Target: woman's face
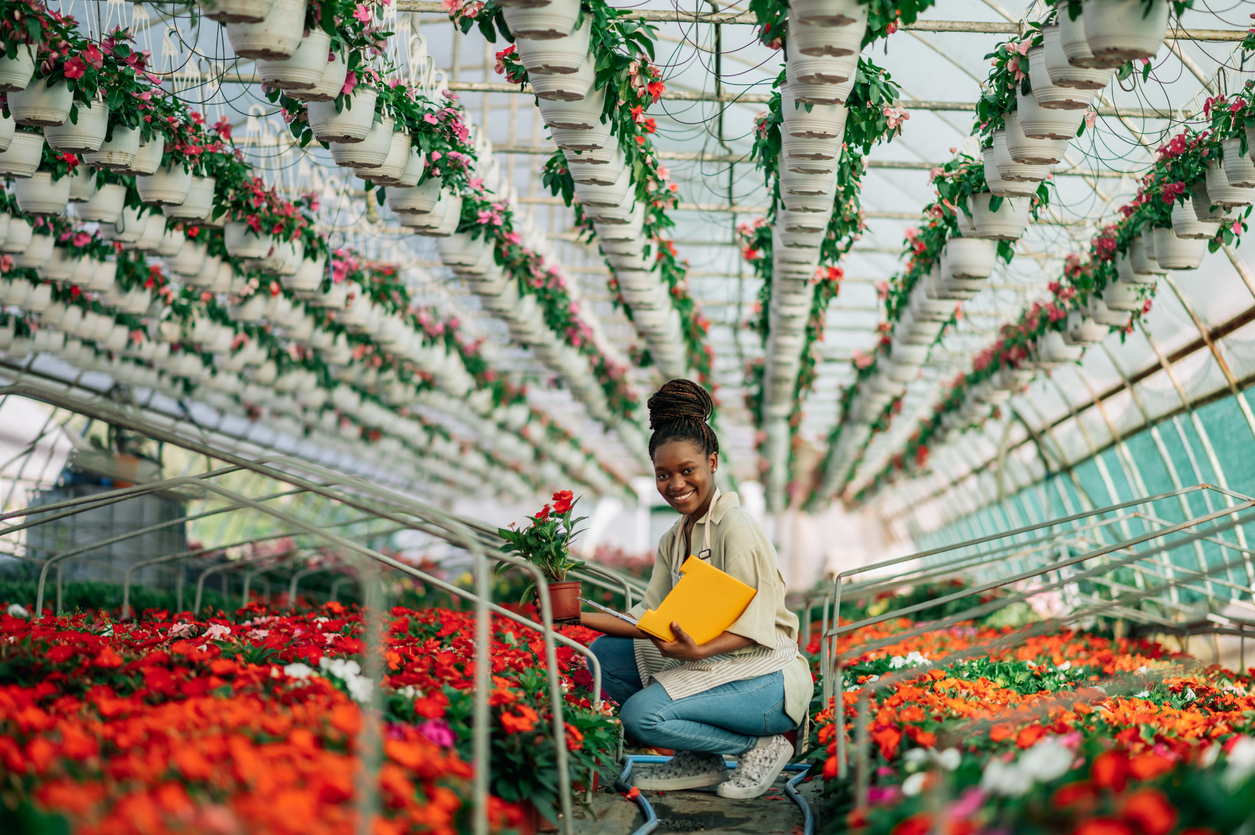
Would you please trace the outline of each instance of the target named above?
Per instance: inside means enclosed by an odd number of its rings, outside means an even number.
[[[657,488],[661,496],[679,513],[689,515],[706,509],[715,487],[713,473],[717,466],[717,453],[706,455],[694,442],[684,439],[675,439],[660,445],[653,455]]]

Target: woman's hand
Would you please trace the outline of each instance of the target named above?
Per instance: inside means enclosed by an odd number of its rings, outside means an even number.
[[[676,639],[670,643],[651,636],[650,640],[655,644],[662,656],[686,662],[705,660],[710,655],[703,646],[699,645],[679,626],[678,622],[672,622],[670,627]]]

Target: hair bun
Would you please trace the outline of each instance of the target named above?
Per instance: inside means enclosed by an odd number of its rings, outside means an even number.
[[[647,402],[649,413],[650,428],[655,430],[663,426],[683,421],[698,423],[706,423],[713,414],[713,400],[710,395],[702,386],[688,379],[674,379],[664,384]]]

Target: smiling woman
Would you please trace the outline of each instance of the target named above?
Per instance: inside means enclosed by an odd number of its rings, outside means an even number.
[[[696,538],[702,542],[695,556],[757,590],[743,614],[723,633],[700,645],[676,623],[670,624],[676,640],[662,641],[608,615],[583,614],[581,624],[607,634],[591,646],[602,665],[604,690],[621,705],[625,730],[641,744],[677,750],[672,761],[636,776],[636,787],[648,790],[675,790],[717,785],[720,796],[734,798],[758,797],[768,789],[792,756],[793,748],[784,736],[804,718],[813,687],[808,665],[797,649],[798,618],[784,606],[785,587],[774,548],[758,524],[741,509],[737,494],[721,494],[713,480],[718,467],[718,440],[708,422],[714,408],[710,395],[700,386],[688,380],[670,380],[648,402],[652,435],[649,445],[658,492],[682,516],[660,540],[655,567],[644,600],[631,611],[636,617],[659,606],[680,578],[680,566],[693,552]],[[739,757],[737,769],[728,775],[724,755]]]

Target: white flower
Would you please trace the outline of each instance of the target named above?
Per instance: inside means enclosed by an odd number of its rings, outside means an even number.
[[[202,636],[208,640],[215,640],[229,636],[232,633],[230,627],[222,624],[212,624],[205,632]]]
[[[15,617],[26,618],[30,616],[29,611],[19,604],[13,603],[8,606],[7,611],[8,616]]]
[[[917,795],[921,790],[926,779],[926,775],[923,771],[911,775],[905,780],[902,786],[902,791],[904,795],[909,797]]]
[[[1149,668],[1146,664],[1136,669],[1136,674],[1144,674],[1148,672]]]
[[[1066,774],[1070,769],[1075,756],[1073,752],[1054,737],[1048,737],[1027,750],[1019,759],[1018,765],[1025,770],[1038,782],[1048,782]]]
[[[931,665],[931,661],[916,651],[912,651],[906,657],[894,656],[890,659],[890,668],[895,669],[907,666],[926,665]]]
[[[1197,699],[1197,696],[1195,692],[1192,688],[1187,688],[1185,692],[1183,693],[1183,697],[1188,700],[1193,701]]]
[[[987,792],[993,794],[1015,797],[1024,795],[1032,788],[1033,782],[1032,777],[1013,763],[1006,763],[997,759],[988,762],[982,774],[981,788]]]
[[[903,758],[906,763],[910,765],[921,765],[929,759],[929,753],[927,749],[921,748],[912,748],[905,753]]]
[[[1058,671],[1063,672],[1069,670],[1072,666],[1070,660],[1061,665],[1056,668]]]
[[[361,704],[369,703],[373,689],[373,682],[368,678],[364,676],[354,676],[345,680],[350,696],[356,701]]]
[[[283,668],[284,674],[290,678],[299,679],[306,679],[315,674],[314,669],[303,663],[297,662],[288,665]]]
[[[1139,692],[1134,695],[1135,698],[1147,698],[1150,694],[1148,690],[1144,690]]]
[[[957,769],[961,763],[962,757],[961,753],[955,748],[949,748],[937,755],[936,760],[941,767],[947,771],[953,771]]]
[[[1221,780],[1229,791],[1233,791],[1246,780],[1255,774],[1255,737],[1241,737],[1229,751],[1226,761],[1226,769]]]

